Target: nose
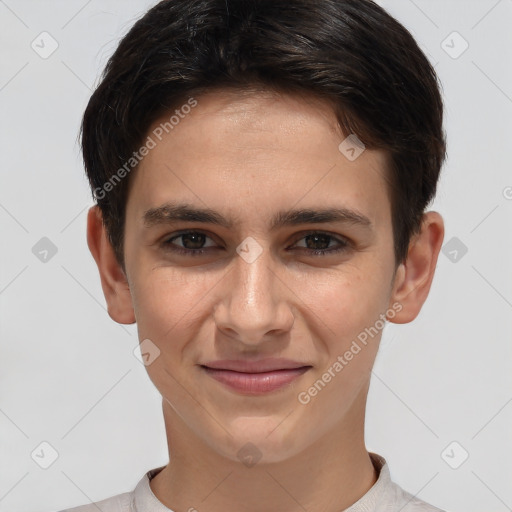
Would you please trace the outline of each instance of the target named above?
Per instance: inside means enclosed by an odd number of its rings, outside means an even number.
[[[289,332],[294,322],[294,315],[289,302],[293,294],[282,280],[283,272],[279,271],[278,264],[271,256],[269,249],[265,248],[255,261],[249,262],[237,254],[233,263],[234,267],[224,278],[222,285],[220,298],[214,309],[214,319],[218,329],[227,336],[247,346],[255,346],[271,339]]]

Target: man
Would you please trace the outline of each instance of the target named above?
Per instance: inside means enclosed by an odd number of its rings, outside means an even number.
[[[253,0],[164,0],[148,11],[121,41],[85,111],[82,127],[82,143],[85,166],[97,204],[89,210],[87,242],[98,267],[110,317],[121,324],[137,323],[141,349],[149,376],[162,395],[170,464],[146,472],[135,490],[71,510],[79,512],[227,511],[440,511],[394,484],[384,457],[366,450],[364,439],[365,405],[373,366],[385,322],[406,323],[415,319],[428,295],[445,231],[440,214],[425,210],[433,197],[444,157],[443,108],[434,71],[408,31],[376,4],[367,0]]]

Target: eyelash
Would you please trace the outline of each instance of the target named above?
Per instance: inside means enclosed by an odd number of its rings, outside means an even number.
[[[338,248],[317,250],[304,248],[300,248],[307,251],[312,257],[337,254],[346,251],[351,247],[351,243],[347,239],[340,237],[336,237],[328,232],[316,231],[312,231],[303,235],[298,241],[299,241],[309,236],[318,235],[324,235],[336,241],[341,245]],[[207,234],[200,231],[191,230],[187,231],[181,232],[163,241],[161,245],[164,249],[180,255],[193,256],[200,256],[206,253],[208,248],[206,249],[193,249],[179,248],[171,243],[171,242],[185,235],[195,234],[199,234],[211,239]]]

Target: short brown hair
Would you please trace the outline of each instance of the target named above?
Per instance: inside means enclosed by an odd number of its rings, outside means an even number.
[[[167,110],[171,110],[189,97],[216,88],[240,88],[263,87],[281,92],[306,92],[331,102],[343,133],[356,135],[367,147],[385,150],[390,158],[389,185],[396,265],[406,258],[411,236],[420,230],[422,214],[434,196],[446,149],[443,127],[443,106],[436,73],[408,30],[371,0],[174,0],[164,0],[155,5],[128,31],[107,63],[100,83],[90,99],[82,119],[81,140],[85,167],[94,198],[100,207],[107,232],[118,261],[124,270],[123,244],[126,202],[129,178],[120,180],[106,192],[105,186],[140,146],[151,124]]]

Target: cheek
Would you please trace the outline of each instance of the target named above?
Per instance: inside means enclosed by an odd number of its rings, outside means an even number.
[[[144,275],[140,276],[134,284],[132,294],[136,311],[138,329],[141,339],[150,338],[159,346],[167,350],[168,346],[176,347],[180,340],[185,340],[185,336],[180,335],[192,327],[202,309],[203,300],[207,295],[212,286],[209,280],[203,276],[191,273],[176,272],[169,268],[157,268]]]
[[[380,317],[387,309],[387,289],[383,284],[384,274],[369,276],[369,272],[352,271],[342,276],[338,274],[321,286],[312,287],[316,292],[309,292],[309,299],[313,309],[308,321],[319,330],[315,333],[316,353],[325,355],[319,362],[317,370],[306,380],[297,397],[298,403],[305,407],[304,414],[310,418],[322,417],[324,422],[323,428],[327,429],[335,424],[349,409],[358,396],[363,396],[368,382],[378,349],[383,328],[385,324]]]
[[[373,325],[381,313],[385,312],[388,301],[388,291],[385,285],[386,274],[381,267],[375,266],[370,270],[362,267],[346,269],[331,274],[327,279],[313,281],[305,290],[304,301],[317,317],[316,322],[324,332],[326,339],[332,340],[331,345],[341,350],[364,329]]]
[[[134,301],[136,312],[138,335],[140,340],[151,340],[148,345],[156,356],[146,367],[149,377],[157,389],[173,406],[186,404],[189,398],[182,385],[183,374],[192,369],[188,366],[190,358],[186,356],[187,347],[191,346],[190,341],[196,339],[203,320],[204,299],[210,287],[208,281],[192,274],[188,275],[176,272],[169,268],[156,268],[139,277],[133,288]]]

